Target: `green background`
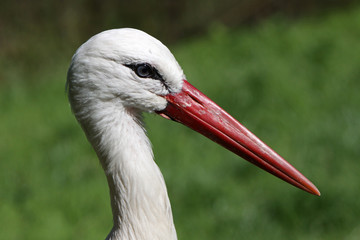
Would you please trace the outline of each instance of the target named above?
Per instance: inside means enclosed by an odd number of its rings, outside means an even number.
[[[285,183],[246,162],[207,139],[185,127],[157,116],[145,114],[146,127],[154,148],[155,158],[166,179],[179,239],[358,239],[360,235],[360,146],[360,6],[354,4],[349,7],[306,12],[297,18],[282,10],[249,24],[240,21],[231,25],[224,21],[213,21],[202,27],[199,34],[188,34],[164,39],[182,66],[189,81],[221,106],[308,177],[321,191],[322,197],[312,196]],[[102,27],[98,25],[95,29],[81,32],[72,40],[70,31],[66,39],[54,37],[52,31],[41,31],[35,25],[33,34],[30,30],[17,33],[9,27],[2,31],[0,65],[0,239],[104,239],[112,226],[112,219],[106,179],[97,158],[71,113],[65,91],[66,72],[72,55],[78,46],[91,35],[85,35]],[[15,20],[4,22],[1,26],[15,26],[17,15],[13,15]],[[52,23],[45,22],[46,30]],[[71,14],[67,25],[71,26]],[[156,28],[150,28],[150,32],[156,32]],[[110,22],[116,26],[116,19]],[[163,34],[155,34],[159,39]]]

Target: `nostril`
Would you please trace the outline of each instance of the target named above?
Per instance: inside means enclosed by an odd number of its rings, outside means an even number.
[[[197,103],[202,106],[204,106],[204,104],[198,99],[191,95],[188,95],[191,99]]]

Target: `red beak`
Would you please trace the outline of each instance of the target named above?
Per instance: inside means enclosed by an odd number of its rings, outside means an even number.
[[[164,96],[168,103],[167,107],[158,113],[164,117],[181,123],[200,133],[257,166],[289,183],[312,194],[320,196],[320,193],[314,184],[313,184],[290,164],[243,126],[230,115],[188,82],[184,80],[182,91],[178,93]]]

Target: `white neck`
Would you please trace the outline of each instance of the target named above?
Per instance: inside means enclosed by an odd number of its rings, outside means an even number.
[[[118,105],[116,107],[109,105],[108,107],[98,108],[91,113],[92,119],[89,121],[80,121],[101,162],[106,174],[110,191],[111,203],[113,215],[113,221],[114,225],[107,238],[113,240],[117,239],[126,240],[173,240],[177,239],[169,201],[165,184],[163,177],[158,167],[154,161],[150,143],[142,126],[141,116],[138,112],[130,110]]]

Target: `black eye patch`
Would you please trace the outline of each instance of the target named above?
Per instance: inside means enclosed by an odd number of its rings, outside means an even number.
[[[125,64],[126,67],[128,67],[133,70],[136,74],[138,76],[142,78],[150,78],[159,80],[164,81],[163,77],[161,76],[156,68],[151,65],[147,63],[140,63],[136,64]]]

